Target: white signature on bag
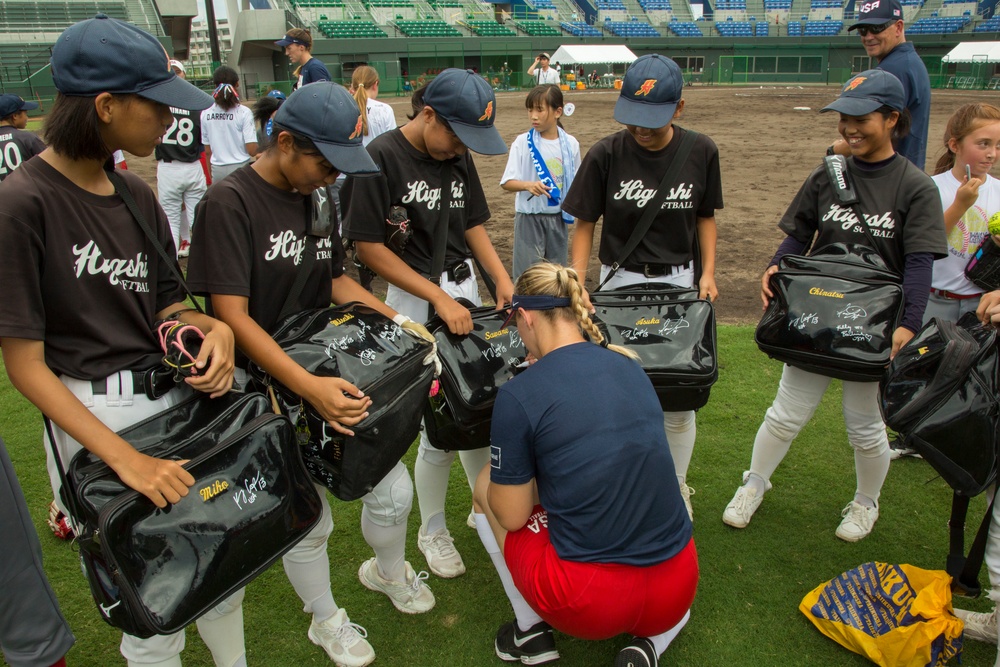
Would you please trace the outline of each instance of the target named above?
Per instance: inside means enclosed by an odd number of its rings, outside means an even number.
[[[260,472],[256,471],[253,478],[243,480],[243,488],[239,488],[234,492],[232,496],[238,507],[242,510],[248,505],[252,504],[256,501],[258,492],[262,491],[266,488],[267,483]]]
[[[666,319],[661,327],[659,331],[659,335],[666,337],[676,334],[679,330],[688,328],[691,326],[689,321],[682,317],[677,319]]]
[[[794,328],[801,330],[805,328],[805,326],[812,324],[818,324],[818,314],[814,313],[804,313],[789,323],[789,328]]]
[[[837,316],[843,318],[843,319],[854,320],[867,317],[867,313],[863,307],[854,305],[848,303],[842,310],[837,312]]]
[[[622,335],[623,339],[630,341],[636,341],[642,338],[647,338],[649,334],[648,330],[642,329],[627,329],[622,331]]]
[[[843,337],[847,337],[855,341],[871,341],[872,335],[865,332],[863,326],[854,326],[846,324],[841,324],[836,327]]]

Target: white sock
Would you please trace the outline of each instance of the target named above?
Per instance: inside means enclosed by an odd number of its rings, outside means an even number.
[[[468,450],[459,452],[459,457],[466,475],[470,490],[474,490],[476,481],[480,473],[490,460],[490,448],[485,447],[480,449]]]
[[[361,518],[362,533],[366,542],[372,547],[376,557],[376,563],[379,572],[385,579],[400,582],[405,580],[405,547],[407,522],[389,526],[382,526],[375,523],[370,519],[368,508],[363,506]]]
[[[787,454],[792,441],[780,440],[770,433],[765,420],[759,428],[754,442],[750,467],[751,473],[758,475],[761,479],[769,480],[780,463]]]
[[[543,620],[527,603],[514,584],[512,578],[492,529],[485,514],[475,513],[474,517],[478,534],[497,571],[504,589],[513,609],[519,630],[523,632]]]
[[[680,483],[685,483],[696,439],[695,411],[687,411],[675,413],[664,413],[664,426],[677,477]]]
[[[334,615],[338,608],[331,591],[329,555],[324,549],[322,555],[314,561],[304,563],[283,559],[283,566],[290,583],[304,604],[303,611],[313,614],[314,620],[319,623]],[[317,591],[322,591],[317,598]]]
[[[429,535],[446,528],[445,512],[438,512],[428,519],[428,520],[424,526],[424,531],[425,535]]]
[[[238,605],[234,611],[220,615],[214,615],[210,612],[199,618],[196,622],[199,633],[202,639],[211,652],[216,667],[235,667],[246,664],[242,605]]]
[[[435,450],[424,451],[422,447],[417,456],[414,466],[414,487],[416,491],[418,504],[421,516],[421,525],[425,527],[425,533],[429,521],[434,515],[445,512],[445,502],[453,457]]]
[[[156,663],[139,663],[131,660],[127,660],[127,667],[182,667],[180,656],[178,655]]]
[[[690,610],[688,610],[682,619],[673,627],[661,634],[648,638],[652,643],[658,657],[662,655],[670,644],[679,634],[690,618]]]
[[[745,485],[748,489],[756,491],[757,495],[761,496],[765,493],[767,486],[767,482],[765,480],[755,473],[751,472],[747,477]]]
[[[856,501],[870,507],[876,507],[882,486],[887,476],[890,465],[889,449],[885,447],[880,449],[879,453],[871,457],[866,450],[855,450],[855,459],[857,483],[856,496]],[[865,498],[863,502],[858,498]]]

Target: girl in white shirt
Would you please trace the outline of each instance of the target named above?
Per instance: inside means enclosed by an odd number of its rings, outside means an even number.
[[[213,182],[219,181],[246,164],[257,151],[257,140],[252,111],[241,104],[238,92],[239,78],[235,70],[227,66],[221,66],[215,70],[213,78],[216,88],[213,94],[216,103],[210,108],[202,112],[201,119],[202,142],[210,165],[211,178]]]

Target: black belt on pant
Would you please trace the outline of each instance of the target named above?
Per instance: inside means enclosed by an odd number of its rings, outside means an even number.
[[[170,391],[177,384],[172,370],[159,366],[144,370],[134,370],[120,371],[124,373],[131,373],[132,379],[133,391],[140,390],[151,400],[156,400]],[[107,379],[91,381],[93,395],[107,395]]]
[[[647,264],[623,264],[620,268],[626,271],[642,274],[646,277],[657,277],[671,274],[677,269],[685,265],[677,265],[649,263]]]

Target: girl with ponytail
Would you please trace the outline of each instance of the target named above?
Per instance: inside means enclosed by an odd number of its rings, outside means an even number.
[[[380,82],[378,72],[372,67],[365,64],[356,68],[352,75],[351,92],[358,105],[361,114],[363,142],[366,147],[376,137],[397,127],[396,121],[392,108],[388,105],[377,100]]]
[[[558,658],[552,628],[581,639],[606,639],[622,633],[636,635],[620,653],[615,664],[656,664],[659,656],[687,622],[698,581],[698,565],[690,521],[681,494],[662,422],[662,410],[649,379],[626,350],[607,345],[590,317],[576,270],[549,263],[531,265],[517,280],[509,317],[536,362],[499,389],[493,413],[491,464],[480,473],[474,493],[475,520],[478,533],[499,574],[516,619],[497,631],[495,650],[502,659],[538,665]]]
[[[948,121],[944,135],[944,153],[937,162],[932,179],[938,187],[944,212],[944,225],[948,243],[948,255],[934,262],[930,293],[923,320],[926,324],[933,316],[956,322],[963,313],[976,311],[983,290],[965,277],[964,270],[970,259],[984,242],[989,242],[989,218],[1000,211],[1000,182],[989,173],[996,162],[1000,148],[1000,108],[987,103],[971,103],[960,106]]]
[[[239,76],[232,67],[221,66],[214,71],[213,80],[216,87],[213,93],[215,104],[201,114],[201,138],[210,167],[210,182],[217,182],[248,163],[257,150],[257,137],[252,110],[241,104],[239,93]]]

